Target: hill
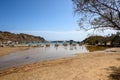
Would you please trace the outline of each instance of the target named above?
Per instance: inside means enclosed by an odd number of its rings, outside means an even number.
[[[45,39],[39,36],[35,36],[27,34],[22,33],[18,34],[13,33],[9,32],[6,32],[0,31],[0,40],[1,42],[10,41],[22,43],[23,42],[44,42],[45,40]]]
[[[113,46],[120,47],[120,34],[118,31],[116,34],[112,34],[108,36],[100,36],[96,35],[94,36],[90,36],[84,40],[83,39],[82,43],[90,45],[102,45],[107,46],[105,45]]]

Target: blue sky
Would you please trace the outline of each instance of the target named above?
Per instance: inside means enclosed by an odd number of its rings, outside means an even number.
[[[87,37],[88,33],[90,33],[91,32],[87,32],[80,30],[79,31],[79,26],[77,25],[77,21],[79,18],[78,16],[74,16],[73,7],[73,5],[72,0],[0,0],[0,31],[8,31],[16,33],[26,33],[38,36],[41,36],[48,40],[82,40]]]

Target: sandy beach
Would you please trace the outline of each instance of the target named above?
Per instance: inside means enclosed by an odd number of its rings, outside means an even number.
[[[0,47],[0,57],[14,52],[18,51],[25,50],[29,49],[29,47],[25,47],[21,46],[23,47]]]
[[[109,49],[104,51],[90,52],[90,53],[75,55],[77,56],[73,57],[59,59],[47,61],[31,64],[29,64],[17,67],[11,68],[5,70],[1,70],[0,73],[0,80],[110,80],[109,76],[112,72],[111,67],[120,67],[120,54],[119,50],[120,48],[111,48],[113,49]]]

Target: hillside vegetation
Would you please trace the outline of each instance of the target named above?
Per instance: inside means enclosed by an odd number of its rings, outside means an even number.
[[[13,33],[9,32],[4,32],[0,31],[0,41],[3,42],[7,41],[20,42],[44,42],[45,40],[45,39],[39,36],[35,36],[27,34],[22,33],[18,34]]]
[[[83,39],[83,43],[90,45],[107,45],[116,46],[120,46],[120,33],[118,31],[118,33],[110,35],[111,36],[100,36],[96,35],[94,36],[90,36],[84,40]]]

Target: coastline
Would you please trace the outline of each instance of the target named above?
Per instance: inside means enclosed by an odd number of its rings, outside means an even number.
[[[32,64],[27,64],[22,66],[10,68],[5,70],[1,70],[0,73],[0,80],[5,80],[9,79],[16,80],[34,80],[32,79],[39,80],[109,80],[108,77],[111,71],[108,69],[113,66],[118,67],[120,66],[120,54],[119,50],[120,48],[112,48],[102,51],[98,51],[92,52],[85,54],[78,54],[78,55],[74,57],[70,57],[58,59],[47,61],[34,63]]]

